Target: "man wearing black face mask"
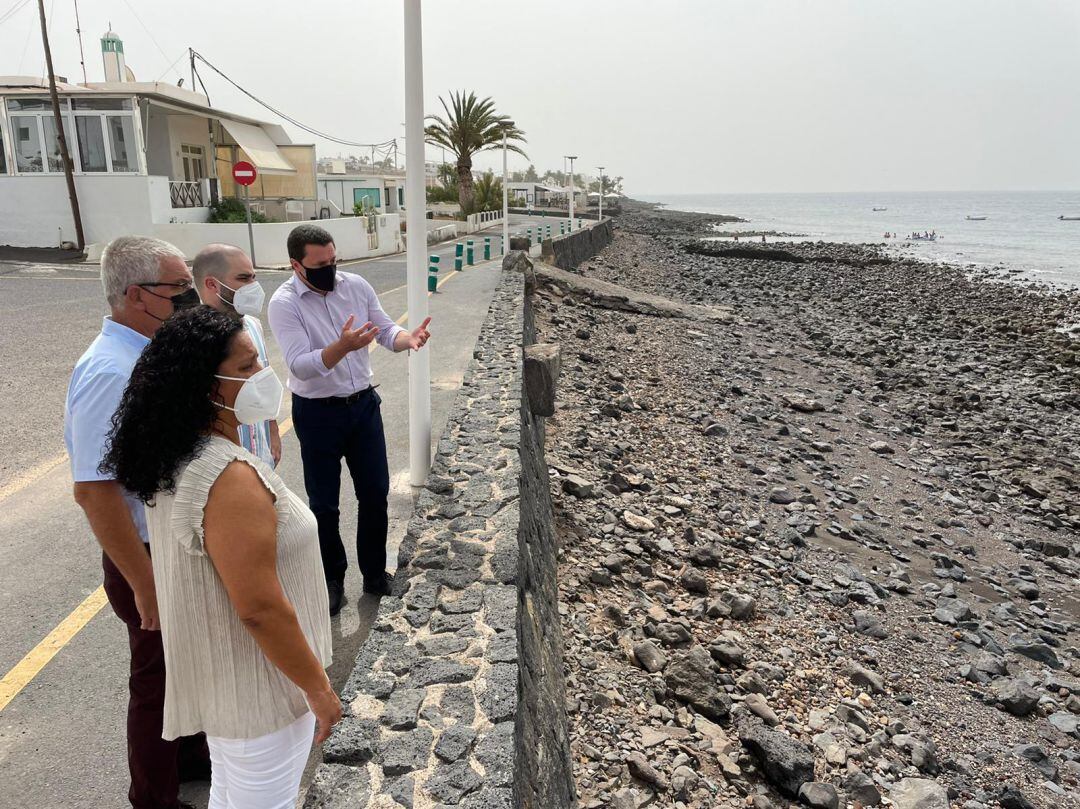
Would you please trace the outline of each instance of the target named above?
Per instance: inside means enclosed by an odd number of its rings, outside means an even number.
[[[371,285],[359,275],[337,272],[335,247],[331,234],[316,225],[297,226],[288,237],[287,247],[294,275],[276,290],[267,309],[270,324],[289,369],[288,386],[292,393],[292,418],[300,444],[308,502],[317,519],[322,561],[327,583],[331,616],[340,610],[347,559],[339,531],[339,497],[342,457],[349,467],[358,504],[357,555],[366,593],[388,595],[392,579],[385,569],[389,478],[379,396],[374,389],[368,347],[373,340],[390,351],[421,350],[429,338],[428,320],[411,333],[395,324],[382,308]]]
[[[143,505],[98,468],[106,452],[106,436],[138,356],[162,323],[177,310],[200,303],[191,274],[179,249],[163,241],[144,237],[120,237],[108,245],[101,258],[102,285],[111,311],[100,333],[75,366],[68,391],[65,412],[65,441],[71,462],[74,495],[103,551],[104,588],[114,612],[127,626],[131,658],[127,728],[127,749],[131,782],[128,797],[134,809],[176,809],[179,781],[209,777],[209,756],[204,736],[167,742],[162,739],[165,684],[165,662]]]

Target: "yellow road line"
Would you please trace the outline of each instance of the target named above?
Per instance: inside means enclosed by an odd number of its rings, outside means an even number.
[[[91,594],[0,680],[0,712],[4,709],[103,607],[107,600],[103,587],[100,587]],[[0,491],[0,498],[26,487],[42,477],[66,459],[66,454],[34,468]],[[291,416],[279,424],[279,434],[285,436],[293,427]],[[459,273],[452,271],[438,282],[437,289]],[[407,320],[408,310],[396,321],[399,326]]]
[[[45,666],[101,609],[107,601],[103,587],[98,587],[70,614],[0,680],[0,712],[4,709],[14,698]]]
[[[66,453],[62,453],[46,461],[41,463],[22,474],[0,488],[0,501],[20,491],[35,483],[64,462],[68,457]]]

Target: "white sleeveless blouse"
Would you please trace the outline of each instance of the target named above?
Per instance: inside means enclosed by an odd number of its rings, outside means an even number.
[[[242,624],[204,547],[203,517],[209,489],[233,460],[250,464],[274,498],[277,517],[277,573],[287,600],[292,604],[305,637],[325,669],[332,660],[332,645],[327,596],[314,515],[269,466],[243,448],[215,435],[178,475],[176,494],[159,493],[146,512],[166,665],[163,738],[167,740],[202,732],[212,736],[233,739],[257,738],[283,728],[310,710],[301,691],[266,658],[249,632]]]

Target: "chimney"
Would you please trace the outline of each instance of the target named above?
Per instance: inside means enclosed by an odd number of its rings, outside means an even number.
[[[101,37],[101,47],[104,65],[105,82],[124,82],[128,80],[122,40],[111,29]]]

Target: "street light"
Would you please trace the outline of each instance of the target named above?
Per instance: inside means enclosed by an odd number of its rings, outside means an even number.
[[[569,163],[569,207],[568,211],[569,215],[569,227],[571,233],[574,229],[574,194],[573,175],[574,177],[573,163],[577,156],[565,156]]]
[[[502,253],[505,257],[508,251],[509,237],[508,212],[508,182],[507,159],[507,147],[508,131],[514,127],[514,121],[505,120],[500,123],[503,136],[503,208],[502,239]]]
[[[603,177],[604,167],[600,166],[598,169],[600,173],[599,182],[599,203],[598,222],[602,222],[603,204],[604,192]]]
[[[405,0],[404,13],[406,145],[407,297],[409,331],[415,330],[428,315],[425,257],[426,247],[426,212],[421,0]],[[410,351],[408,360],[409,392],[410,480],[413,486],[424,486],[430,466],[431,435],[430,351],[426,346],[418,351]]]

